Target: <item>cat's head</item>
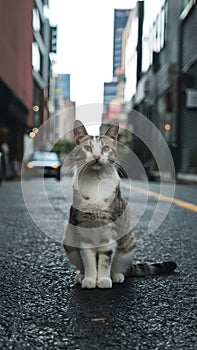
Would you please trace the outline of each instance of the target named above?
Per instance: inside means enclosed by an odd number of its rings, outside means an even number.
[[[77,119],[74,124],[73,133],[76,146],[75,150],[75,154],[76,158],[81,166],[86,165],[90,166],[93,170],[98,170],[106,166],[112,166],[116,162],[117,156],[117,141],[119,126],[117,122],[113,123],[107,130],[104,135],[98,136],[93,137],[88,134],[86,129],[82,122]]]

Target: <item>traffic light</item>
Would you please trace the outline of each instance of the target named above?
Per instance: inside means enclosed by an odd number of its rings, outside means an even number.
[[[50,52],[52,53],[56,53],[57,51],[57,26],[51,26],[50,29]]]

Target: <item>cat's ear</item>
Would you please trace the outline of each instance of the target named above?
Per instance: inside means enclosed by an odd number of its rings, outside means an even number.
[[[105,134],[106,135],[115,140],[117,140],[119,129],[119,124],[116,120],[107,130]]]
[[[74,140],[77,145],[79,144],[81,139],[87,135],[88,135],[88,134],[82,122],[78,120],[75,120],[73,130]]]

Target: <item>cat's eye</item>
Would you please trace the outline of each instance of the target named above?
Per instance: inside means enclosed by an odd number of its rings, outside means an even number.
[[[102,152],[108,152],[109,150],[109,146],[104,146],[102,150],[104,151]]]
[[[85,145],[84,147],[85,151],[90,152],[92,151],[92,149],[89,145]]]

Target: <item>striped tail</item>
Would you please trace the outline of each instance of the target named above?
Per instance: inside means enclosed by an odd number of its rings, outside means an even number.
[[[176,268],[177,267],[176,263],[169,261],[165,262],[159,263],[144,263],[132,264],[126,274],[127,277],[141,276],[156,275],[163,275],[172,273]]]

